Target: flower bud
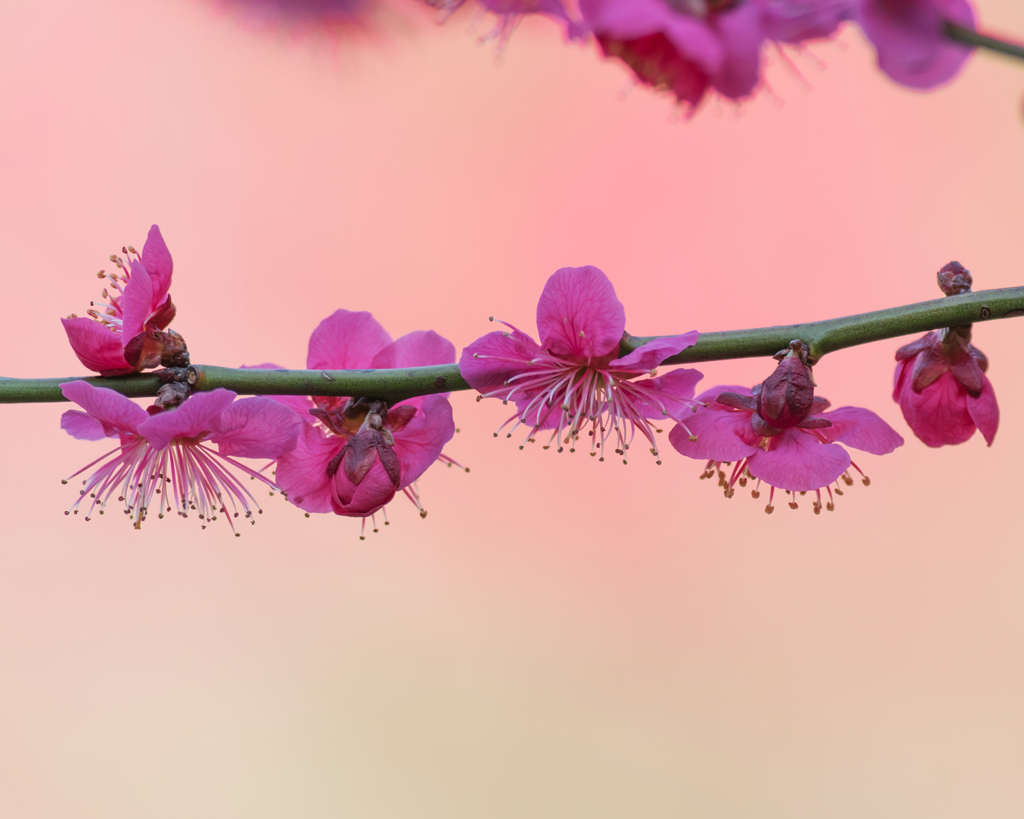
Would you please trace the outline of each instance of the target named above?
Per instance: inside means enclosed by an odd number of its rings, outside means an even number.
[[[780,359],[775,371],[762,383],[756,395],[757,405],[756,415],[764,426],[763,435],[775,435],[785,429],[796,427],[807,419],[811,412],[814,398],[814,386],[807,360],[808,351],[803,342],[794,339],[787,350],[781,351],[775,357]]]
[[[938,285],[946,296],[958,295],[971,292],[972,282],[972,275],[959,262],[953,261],[942,267],[937,274]]]

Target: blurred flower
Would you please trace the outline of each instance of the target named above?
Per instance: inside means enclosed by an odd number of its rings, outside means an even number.
[[[116,375],[139,371],[160,365],[181,366],[188,364],[187,347],[179,334],[165,330],[175,316],[176,310],[169,294],[173,263],[158,226],[152,225],[141,256],[130,246],[122,249],[129,260],[114,255],[110,257],[121,273],[99,272],[98,277],[107,280],[109,288],[102,291],[103,303],[92,302],[86,318],[73,315],[61,320],[75,354],[86,367],[103,375]]]
[[[500,46],[504,46],[520,21],[525,15],[538,14],[550,18],[562,26],[568,40],[583,40],[586,36],[586,28],[569,14],[563,0],[476,0],[477,7],[484,11],[492,13],[498,18],[498,24],[483,40],[497,39]],[[473,0],[423,0],[430,6],[443,12],[446,17]]]
[[[897,83],[914,88],[929,89],[947,82],[956,76],[971,53],[970,46],[951,40],[944,29],[947,21],[971,29],[975,29],[975,17],[968,0],[861,0],[857,19],[866,36],[876,48],[879,68]]]
[[[493,397],[515,402],[518,411],[502,427],[516,421],[507,437],[522,423],[530,429],[525,442],[533,442],[537,430],[552,430],[546,449],[557,440],[559,453],[567,443],[573,453],[576,440],[586,431],[591,438],[590,453],[604,459],[605,446],[614,432],[613,450],[626,461],[626,454],[638,429],[647,440],[655,457],[659,456],[654,427],[649,420],[676,416],[692,408],[694,388],[702,376],[694,369],[677,369],[663,376],[635,381],[636,376],[651,373],[667,358],[696,343],[697,331],[671,337],[659,338],[622,357],[617,357],[625,328],[625,313],[610,281],[600,269],[588,267],[560,269],[548,279],[537,306],[537,320],[541,344],[508,323],[509,331],[495,331],[473,342],[461,354],[460,369],[467,382],[485,398]]]
[[[294,33],[321,32],[349,34],[368,29],[385,9],[393,5],[385,0],[217,0],[217,4],[255,26],[278,29]]]
[[[454,463],[441,452],[455,432],[451,406],[443,394],[412,398],[390,407],[380,401],[341,397],[274,397],[294,409],[305,421],[295,450],[278,460],[276,480],[291,502],[307,512],[328,513],[367,519],[383,508],[401,490],[426,517],[414,482],[437,460]],[[455,362],[455,349],[451,343],[433,331],[416,331],[394,341],[370,313],[339,310],[320,323],[310,336],[307,368],[320,370],[415,367]]]
[[[848,471],[851,466],[862,475],[865,486],[870,481],[837,442],[878,455],[890,453],[904,441],[888,424],[871,411],[855,407],[844,407],[825,413],[831,404],[824,398],[813,396],[801,382],[784,401],[777,396],[785,395],[784,378],[770,378],[752,389],[736,386],[719,386],[705,392],[696,399],[705,403],[670,432],[669,440],[678,452],[689,457],[708,461],[702,479],[717,476],[727,498],[734,495],[736,483],[743,487],[751,477],[758,480],[751,496],[758,498],[762,481],[771,487],[766,513],[772,513],[775,488],[790,494],[790,508],[797,508],[796,493],[815,492],[814,513],[822,511],[821,488],[828,492],[827,510],[835,509],[831,484],[841,496],[840,479],[849,486],[854,482]],[[792,347],[775,372],[796,370],[791,362],[805,363],[805,350]],[[763,415],[786,405],[772,420],[782,429],[767,424]],[[735,464],[727,476],[722,464]],[[809,408],[803,409],[809,397]]]
[[[644,84],[671,91],[679,101],[695,109],[710,88],[735,101],[747,97],[755,91],[760,81],[760,51],[765,40],[793,44],[831,35],[843,21],[853,16],[855,0],[580,0],[580,9],[587,27],[593,32],[605,56],[621,58]]]
[[[192,509],[205,524],[223,513],[234,531],[233,517],[252,518],[252,508],[259,510],[258,504],[229,466],[273,487],[269,479],[236,461],[236,457],[275,459],[294,448],[301,424],[291,411],[268,398],[254,397],[235,401],[236,393],[222,389],[193,395],[175,408],[164,411],[154,407],[147,411],[114,390],[95,387],[83,380],[61,384],[63,395],[86,411],[70,410],[62,414],[61,427],[76,439],[93,440],[117,436],[120,445],[74,474],[72,478],[94,467],[71,510],[76,514],[85,498],[92,498],[86,521],[98,506],[101,515],[114,492],[137,529],[147,517],[150,506],[155,503],[160,517],[173,510],[185,518]]]
[[[988,368],[988,358],[971,344],[972,326],[966,325],[933,332],[897,350],[893,398],[898,403],[908,424],[919,439],[931,447],[964,443],[979,428],[990,447],[998,427],[999,411],[993,387],[985,374]],[[948,297],[971,291],[972,280],[970,273],[957,262],[950,262],[938,272],[939,286]]]

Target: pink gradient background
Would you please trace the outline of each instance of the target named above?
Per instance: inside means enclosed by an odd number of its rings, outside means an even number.
[[[641,456],[625,467],[493,439],[506,408],[453,396],[460,433],[447,450],[473,472],[433,469],[420,483],[429,518],[396,501],[389,529],[360,543],[357,520],[304,516],[276,497],[242,538],[173,518],[133,531],[118,513],[89,522],[62,514],[74,493],[58,481],[103,451],[58,431],[63,405],[3,406],[0,493],[0,815],[15,817],[1007,817],[1024,815],[1024,572],[1019,475],[1023,397],[1019,324],[999,321],[976,328],[1003,410],[997,441],[931,451],[911,436],[889,396],[895,340],[830,355],[815,372],[823,396],[875,409],[909,440],[895,456],[862,460],[873,486],[854,485],[831,515],[780,507],[772,517],[741,491],[730,502],[697,478],[702,466],[669,452],[662,467]],[[250,31],[201,2],[10,4],[0,31],[0,245],[8,305],[0,330],[3,375],[68,375],[81,371],[56,320],[94,299],[106,256],[159,222],[175,257],[176,324],[200,363],[304,363],[308,332],[333,308],[370,309],[394,335],[430,326],[463,346],[503,318],[530,330],[543,281],[560,265],[598,264],[614,280],[634,334],[716,330],[823,318],[938,297],[933,272],[952,258],[969,266],[980,289],[1021,283],[1024,153],[1021,65],[981,54],[951,88],[925,96],[889,84],[855,30],[800,61],[810,89],[782,65],[768,72],[778,98],[764,95],[739,109],[714,104],[685,124],[665,99],[630,87],[624,68],[562,43],[549,22],[524,23],[500,63],[467,32],[465,18],[357,46]],[[770,361],[705,364],[706,384],[763,379]],[[998,30],[1024,32],[1024,5],[986,0],[981,20]]]

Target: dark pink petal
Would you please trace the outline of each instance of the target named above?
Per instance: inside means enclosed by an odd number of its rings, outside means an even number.
[[[171,256],[157,225],[153,225],[150,230],[141,255],[142,263],[151,277],[153,290],[152,305],[156,307],[162,305],[168,293],[172,278],[173,264]]]
[[[976,398],[966,395],[966,402],[968,411],[973,421],[981,432],[989,446],[991,446],[998,427],[999,419],[999,410],[993,387],[987,376],[983,376],[983,388],[980,396]]]
[[[540,298],[537,310],[537,322],[543,348],[558,356],[568,357],[582,362],[614,353],[618,349],[625,327],[624,308],[617,298],[613,286],[604,273],[595,267],[587,266],[579,268],[561,268],[548,279]]]
[[[710,73],[711,85],[722,94],[732,99],[741,99],[750,95],[755,89],[759,81],[760,51],[765,38],[762,10],[754,3],[742,3],[718,15],[713,25],[720,35],[725,54],[719,70]]]
[[[451,364],[456,362],[456,350],[452,343],[433,331],[415,331],[399,338],[376,354],[372,362],[372,368],[400,368]]]
[[[910,380],[913,364],[912,358],[898,360],[894,374],[893,400],[899,402],[900,398],[900,394],[904,388],[909,388],[908,381]]]
[[[304,421],[308,423],[315,423],[315,419],[308,412],[315,406],[310,397],[294,395],[267,395],[266,397],[289,408],[294,412]],[[259,365],[241,365],[240,369],[251,369],[284,370],[289,369],[272,363],[264,363]]]
[[[121,335],[89,318],[60,319],[72,348],[81,363],[90,370],[106,375],[129,374],[133,369],[124,358]]]
[[[395,443],[394,448],[401,466],[401,483],[398,489],[403,489],[418,478],[440,455],[444,445],[456,434],[451,405],[443,396],[434,395],[426,397],[421,406],[422,414],[418,413],[405,427],[394,434]]]
[[[895,357],[897,361],[901,361],[905,359],[912,358],[927,348],[938,344],[939,342],[937,331],[932,331],[914,341],[900,347],[897,351]]]
[[[109,436],[102,423],[85,412],[74,410],[68,410],[61,415],[61,428],[76,439],[87,440],[99,440]],[[117,432],[112,430],[111,435],[117,435]]]
[[[123,310],[122,345],[126,345],[133,339],[144,331],[146,322],[154,308],[153,297],[153,284],[148,272],[140,261],[134,260],[131,264],[130,278],[125,288],[123,300]]]
[[[693,369],[679,368],[659,377],[630,382],[619,387],[620,391],[631,398],[638,413],[647,419],[662,419],[668,417],[677,419],[690,417],[693,413],[692,401],[695,387],[703,376],[699,371]]]
[[[962,444],[973,435],[976,425],[967,408],[965,391],[948,372],[919,393],[914,391],[909,382],[901,392],[899,401],[905,420],[917,437],[929,447]]]
[[[947,38],[944,29],[945,22],[949,21],[971,29],[975,27],[973,11],[967,0],[863,0],[859,22],[865,34],[876,48],[879,68],[895,81],[911,88],[929,89],[947,82],[956,76],[971,53],[971,48]]]
[[[307,369],[371,369],[374,357],[384,348],[393,342],[391,337],[369,312],[355,312],[339,309],[320,323],[310,337],[307,360]]]
[[[680,417],[682,424],[674,427],[669,434],[669,441],[678,452],[689,457],[701,460],[736,461],[755,453],[759,450],[744,440],[750,427],[750,417],[747,413],[698,409],[698,411]],[[690,441],[690,434],[698,436],[696,441]]]
[[[812,491],[829,485],[837,479],[850,467],[851,459],[846,450],[837,444],[823,444],[813,434],[794,429],[789,429],[772,439],[773,447],[770,451],[757,453],[748,463],[748,471],[755,477],[777,488],[792,491]]]
[[[715,406],[714,401],[717,396],[724,392],[731,392],[745,396],[751,396],[752,392],[751,388],[745,386],[733,385],[719,385],[706,390],[697,396],[695,400],[699,402],[709,404],[710,409],[722,410],[726,408],[719,406]]]
[[[210,438],[222,454],[235,457],[262,458],[275,459],[295,448],[301,422],[299,416],[289,408],[267,397],[251,397],[232,402],[216,420],[216,428]]]
[[[514,384],[506,387],[506,380],[531,369],[531,361],[543,355],[543,351],[532,338],[513,327],[510,331],[501,331],[489,333],[473,342],[463,350],[459,363],[461,374],[474,389],[481,393],[487,393],[502,389],[505,395],[514,388]]]
[[[767,6],[765,18],[766,34],[772,40],[794,44],[799,44],[806,40],[827,37],[833,34],[841,23],[852,18],[857,10],[858,3],[853,0],[777,0]]]
[[[151,416],[139,426],[138,432],[146,438],[155,448],[160,449],[166,446],[175,438],[198,438],[218,430],[219,418],[235,398],[236,392],[219,388],[209,392],[203,392],[194,394],[176,408]]]
[[[670,23],[663,28],[664,35],[679,53],[679,63],[689,63],[689,70],[681,73],[698,74],[706,78],[719,71],[727,58],[720,34],[705,20],[699,20],[681,13],[674,13]],[[682,77],[677,78],[677,83],[682,82],[688,93],[680,94],[681,88],[675,83],[672,89],[694,105],[699,101],[707,82],[691,76],[688,80]]]
[[[110,436],[121,433],[138,433],[140,427],[149,417],[145,410],[126,397],[110,389],[98,388],[84,381],[71,381],[60,385],[61,391],[66,398],[76,403],[101,424],[106,435]]]
[[[287,495],[289,501],[304,511],[316,513],[333,512],[334,480],[327,473],[327,466],[344,445],[344,440],[338,436],[326,437],[318,427],[303,424],[300,430],[295,449],[281,456],[276,467],[275,482]]]
[[[823,414],[819,417],[831,421],[832,426],[820,429],[820,434],[829,441],[836,442],[878,455],[888,454],[904,444],[904,440],[896,431],[874,412],[862,408],[846,406]]]
[[[366,517],[378,511],[394,498],[397,490],[381,463],[377,461],[357,486],[346,475],[344,469],[338,469],[333,478],[332,511],[339,515],[358,517]]]
[[[631,40],[658,32],[670,22],[673,12],[665,0],[595,0],[580,0],[579,5],[580,11],[587,25],[593,30],[621,40]]]
[[[610,370],[640,373],[652,371],[666,359],[695,344],[699,335],[696,330],[685,334],[670,337],[658,338],[638,348],[626,356],[612,360],[606,367]]]

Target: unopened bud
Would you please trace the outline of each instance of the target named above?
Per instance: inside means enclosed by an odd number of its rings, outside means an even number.
[[[962,266],[959,262],[953,261],[942,267],[938,272],[937,276],[938,286],[947,297],[971,292],[972,282],[972,277],[969,271]]]
[[[800,340],[793,340],[787,351],[781,351],[776,357],[781,357],[777,368],[760,386],[757,397],[757,413],[762,421],[777,432],[789,428],[795,427],[807,419],[811,412],[814,398],[813,385],[810,369],[807,364],[808,348]]]

